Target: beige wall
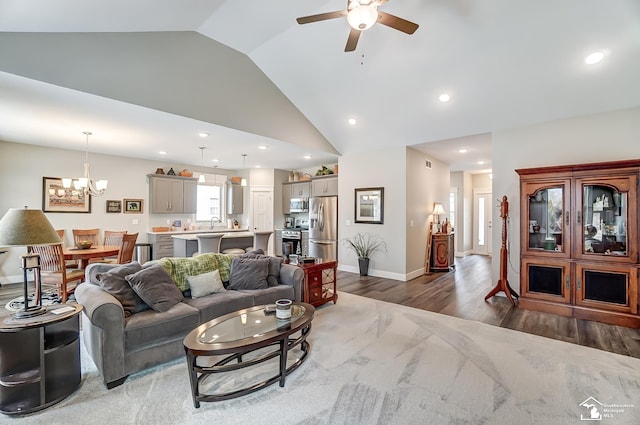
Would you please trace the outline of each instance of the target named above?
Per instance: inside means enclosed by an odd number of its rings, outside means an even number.
[[[510,206],[510,218],[508,232],[511,248],[510,253],[509,279],[513,288],[519,290],[519,251],[520,239],[518,231],[520,224],[519,179],[515,169],[545,166],[599,162],[640,158],[640,107],[613,112],[561,120],[513,129],[493,131],[493,197],[507,195]],[[501,242],[501,226],[494,226],[492,232],[496,254]],[[499,255],[494,255],[492,262],[493,281],[497,281],[499,274]],[[498,209],[494,207],[493,216],[493,223],[501,223]]]
[[[448,198],[449,169],[446,165],[410,148],[401,147],[393,149],[346,155],[339,159],[339,223],[338,232],[340,241],[359,232],[367,232],[380,236],[387,242],[388,254],[378,253],[371,258],[369,274],[404,281],[423,273],[427,233],[427,220],[433,207],[433,202],[445,202]],[[370,187],[384,187],[384,225],[372,224],[354,223],[354,189]],[[357,258],[353,252],[346,249],[342,241],[338,250],[339,268],[346,271],[358,272]],[[427,169],[424,164],[426,159],[432,160],[433,168]]]

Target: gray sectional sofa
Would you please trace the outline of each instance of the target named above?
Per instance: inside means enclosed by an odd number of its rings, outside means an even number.
[[[100,278],[120,265],[97,263],[89,265],[86,270],[86,281],[78,286],[75,291],[76,301],[84,306],[82,318],[82,335],[83,341],[107,388],[112,388],[123,383],[129,374],[184,356],[183,338],[198,325],[228,313],[252,306],[272,303],[283,298],[300,301],[302,297],[303,272],[300,268],[281,263],[276,280],[270,281],[269,287],[258,289],[231,289],[195,298],[190,297],[184,283],[189,275],[208,272],[216,266],[194,267],[192,262],[198,262],[198,257],[207,256],[227,266],[232,262],[222,254],[204,254],[193,259],[164,259],[148,263],[142,267],[148,267],[152,264],[161,264],[175,281],[184,297],[165,311],[159,311],[149,308],[131,314],[118,298],[101,286]],[[221,266],[222,281],[229,277],[230,271]]]

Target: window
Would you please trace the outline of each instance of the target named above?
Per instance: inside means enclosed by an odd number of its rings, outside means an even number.
[[[220,223],[223,223],[225,219],[224,214],[224,189],[227,177],[223,175],[205,174],[205,182],[198,182],[197,191],[197,204],[196,221],[201,221],[210,222],[214,217],[220,220]]]
[[[450,227],[453,229],[455,226],[455,215],[456,199],[457,189],[453,188],[452,188],[449,195],[449,217]]]

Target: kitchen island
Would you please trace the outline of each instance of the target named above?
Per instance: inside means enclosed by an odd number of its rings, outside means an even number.
[[[199,233],[185,233],[181,234],[175,234],[171,236],[173,240],[173,257],[191,257],[194,253],[198,251],[198,241],[197,237]],[[220,252],[222,252],[226,249],[235,248],[245,249],[253,245],[253,232],[245,231],[237,231],[233,232],[224,232],[224,233],[220,241]],[[200,232],[202,235],[204,232]],[[212,232],[206,232],[210,234]]]
[[[152,245],[152,259],[155,260],[166,257],[175,257],[174,252],[174,241],[173,236],[180,235],[193,235],[205,233],[236,233],[238,234],[248,232],[247,228],[241,229],[233,229],[222,227],[217,227],[213,228],[208,228],[189,230],[157,231],[146,232],[148,242]],[[196,252],[197,250],[197,239],[196,242]],[[248,246],[252,245],[252,241]]]

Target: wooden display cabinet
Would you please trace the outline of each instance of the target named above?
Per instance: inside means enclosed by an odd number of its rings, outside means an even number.
[[[336,304],[338,297],[336,284],[337,276],[337,261],[327,261],[329,262],[304,264],[298,265],[304,270],[303,295],[303,301],[316,307],[332,301]]]
[[[448,271],[454,267],[455,256],[454,255],[454,233],[436,233],[432,235],[432,264],[430,268],[431,271]]]
[[[638,251],[639,204],[638,187],[640,172],[640,159],[604,163],[584,164],[515,170],[520,175],[521,293],[518,305],[523,308],[636,328],[640,327],[638,300],[638,275],[640,267]]]

